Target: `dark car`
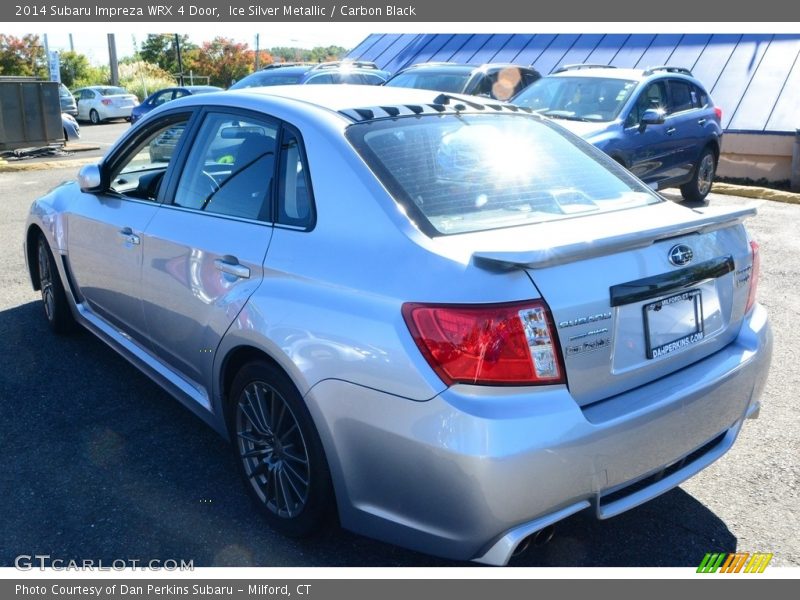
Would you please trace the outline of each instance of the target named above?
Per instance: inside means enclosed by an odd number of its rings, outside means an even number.
[[[224,91],[219,87],[202,85],[204,86],[191,86],[168,88],[160,90],[152,94],[132,110],[130,121],[132,125],[134,123],[146,114],[155,108],[172,100],[186,96],[196,94],[207,93],[219,91]]]
[[[451,63],[421,63],[409,67],[400,71],[384,84],[391,87],[404,87],[483,96],[501,100],[506,100],[542,77],[541,74],[531,67],[502,63],[485,64],[480,66]]]
[[[233,90],[252,87],[305,84],[336,84],[381,85],[391,76],[388,72],[379,69],[375,63],[363,61],[348,61],[344,60],[319,63],[277,63],[269,65],[263,69],[251,74],[232,85],[229,89]]]
[[[715,106],[704,86],[687,69],[669,66],[652,67],[647,69],[622,69],[599,65],[566,65],[553,74],[541,79],[512,99],[515,104],[532,109],[542,115],[553,119],[599,148],[656,189],[679,186],[684,200],[702,201],[710,191],[716,170],[721,144],[721,109]]]
[[[77,117],[78,112],[76,100],[67,87],[63,84],[59,84],[59,97],[61,112],[69,115],[73,117]]]

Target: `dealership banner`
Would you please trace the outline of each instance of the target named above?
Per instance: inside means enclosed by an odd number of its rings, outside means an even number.
[[[143,22],[329,22],[476,22],[654,22],[784,22],[800,21],[800,3],[783,0],[759,0],[755,2],[697,2],[693,0],[670,0],[668,4],[644,3],[640,0],[588,1],[563,3],[511,0],[494,0],[490,2],[471,0],[364,0],[352,2],[348,0],[301,1],[249,0],[193,0],[189,2],[165,0],[65,0],[57,1],[13,0],[0,6],[0,21],[16,23],[55,22],[95,22],[118,23]]]
[[[591,597],[608,593],[618,597],[674,600],[675,596],[703,592],[732,599],[750,597],[757,593],[764,594],[764,581],[751,581],[719,579],[713,584],[687,579],[655,581],[651,579],[616,580],[610,579],[549,580],[514,579],[471,580],[431,580],[397,579],[388,580],[312,579],[267,580],[263,579],[201,580],[129,579],[81,580],[66,578],[60,581],[51,579],[0,580],[0,597],[7,599],[85,600],[91,598],[106,600],[126,599],[153,600],[191,599],[238,600],[252,599],[267,600],[342,600],[365,599],[396,600],[441,600],[446,597],[462,600],[485,600],[489,598],[546,598]],[[789,586],[790,580],[771,580],[770,591],[780,595],[778,587]]]

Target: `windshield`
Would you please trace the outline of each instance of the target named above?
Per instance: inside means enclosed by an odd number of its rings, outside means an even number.
[[[412,88],[454,93],[463,92],[471,73],[472,69],[450,69],[438,71],[427,69],[416,69],[401,73],[386,82],[385,86]]]
[[[266,71],[264,72],[256,72],[244,78],[232,85],[229,89],[233,90],[254,87],[298,84],[305,73],[304,72],[296,73]]]
[[[661,201],[649,189],[604,154],[579,138],[542,119],[520,114],[430,116],[375,121],[356,124],[348,127],[347,136],[384,185],[425,233],[432,235],[451,234],[521,225],[630,208]]]
[[[526,88],[511,101],[515,104],[531,108],[543,115],[553,118],[584,121],[605,122],[614,120],[637,85],[637,81],[597,77],[559,77],[543,77]]]

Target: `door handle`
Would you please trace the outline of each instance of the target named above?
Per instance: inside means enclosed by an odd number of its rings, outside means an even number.
[[[702,118],[697,121],[699,125],[704,125],[707,121],[707,119],[706,118]]]
[[[220,271],[242,279],[246,279],[250,278],[250,269],[243,265],[239,264],[238,259],[232,256],[226,256],[222,258],[214,260],[215,267]]]
[[[675,127],[671,127],[666,130],[667,135],[672,135],[676,130],[676,128]]]
[[[133,245],[140,245],[140,237],[134,233],[130,227],[125,227],[118,232],[126,239],[126,241]]]

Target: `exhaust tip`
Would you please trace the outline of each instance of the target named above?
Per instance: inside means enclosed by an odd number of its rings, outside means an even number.
[[[554,536],[555,528],[552,524],[538,531],[537,531],[523,539],[517,546],[512,554],[512,557],[516,557],[525,553],[530,549],[532,545],[537,546],[542,546],[551,541]]]

